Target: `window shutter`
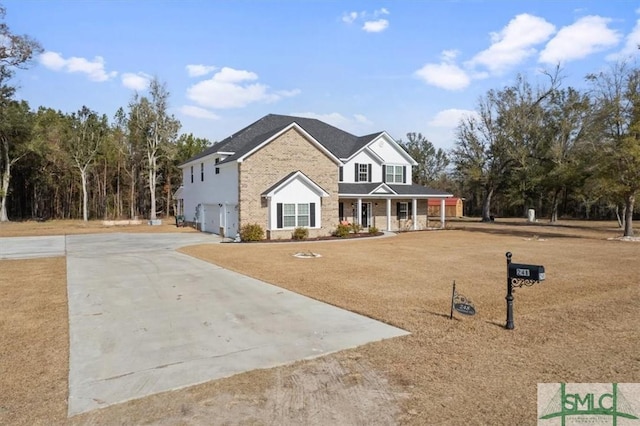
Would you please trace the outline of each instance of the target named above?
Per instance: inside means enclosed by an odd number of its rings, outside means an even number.
[[[397,212],[396,212],[397,214],[397,220],[400,220],[400,202],[397,202],[396,204],[397,210],[396,208]]]
[[[310,227],[315,227],[315,203],[311,203],[309,204],[310,216]]]
[[[339,205],[339,220],[342,221],[344,217],[344,203],[340,202]]]
[[[283,207],[282,203],[277,203],[277,228],[279,229],[283,228]]]
[[[408,206],[407,217],[410,219],[412,219],[412,202],[408,202]]]
[[[343,166],[340,166],[339,169],[339,181],[342,182],[343,180]]]
[[[355,176],[354,180],[355,182],[359,182],[359,164],[357,163],[355,163]]]
[[[368,182],[372,182],[372,165],[370,164],[366,165],[368,166]]]
[[[382,181],[386,183],[386,165],[382,165]]]
[[[406,175],[406,166],[403,166],[403,175],[402,173],[403,179],[403,183],[406,183],[407,182]]]

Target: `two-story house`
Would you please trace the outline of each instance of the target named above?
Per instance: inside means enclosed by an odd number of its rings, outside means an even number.
[[[389,231],[425,229],[428,225],[428,199],[440,199],[444,211],[444,200],[453,195],[444,192],[412,184],[411,171],[416,162],[385,131],[359,137],[315,119],[269,114],[179,165],[183,172],[183,185],[176,194],[180,212],[187,222],[194,222],[203,231],[234,237],[242,225],[257,223],[265,229],[268,239],[289,238],[296,227],[308,228],[310,237],[330,235],[342,220],[359,223],[365,228],[372,226]],[[444,213],[439,224],[444,227]]]

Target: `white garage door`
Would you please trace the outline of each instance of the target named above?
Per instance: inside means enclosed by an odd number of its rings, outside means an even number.
[[[216,204],[204,204],[203,207],[204,212],[203,223],[202,231],[217,234],[219,234],[220,230],[220,207]]]

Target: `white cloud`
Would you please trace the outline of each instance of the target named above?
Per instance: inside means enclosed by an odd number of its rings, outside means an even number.
[[[388,28],[389,24],[389,21],[385,19],[378,19],[380,20],[371,21],[367,21],[363,23],[362,29],[366,32],[381,32]]]
[[[214,113],[206,109],[197,106],[189,105],[185,105],[180,108],[180,112],[185,115],[197,118],[200,118],[212,120],[217,120],[221,118]]]
[[[341,18],[342,21],[347,24],[352,24],[357,21],[362,22],[361,29],[366,32],[373,33],[377,33],[386,30],[389,26],[389,21],[379,17],[391,14],[387,8],[381,8],[370,12],[365,11],[359,12],[355,11],[344,13]]]
[[[447,50],[442,53],[442,62],[438,64],[426,64],[414,74],[428,84],[448,90],[460,90],[466,88],[470,83],[471,79],[465,70],[461,68],[453,62],[458,52],[451,50]]]
[[[70,73],[84,73],[92,81],[100,82],[109,80],[113,78],[118,74],[114,71],[110,72],[106,72],[104,58],[97,56],[91,61],[81,57],[71,57],[66,59],[58,52],[47,51],[40,55],[39,60],[44,66],[55,71],[64,71]]]
[[[41,64],[50,69],[57,71],[61,70],[65,66],[66,62],[59,53],[48,51],[41,54],[39,59]]]
[[[428,125],[433,127],[448,128],[452,129],[456,128],[459,124],[461,119],[468,117],[473,117],[478,115],[476,111],[471,110],[457,109],[447,109],[439,112],[429,120]]]
[[[518,64],[536,52],[534,46],[544,42],[555,32],[555,26],[540,17],[527,14],[521,14],[514,17],[499,33],[491,33],[492,44],[489,48],[476,54],[468,64],[473,67],[479,65],[484,66],[494,73],[500,73],[513,66]]]
[[[123,86],[127,88],[132,90],[141,91],[147,89],[152,77],[144,73],[140,72],[138,73],[124,73],[121,75],[121,79]]]
[[[562,28],[553,39],[548,42],[544,50],[540,54],[539,61],[544,63],[555,64],[583,58],[599,51],[609,48],[618,44],[620,37],[618,32],[607,27],[611,19],[598,16],[587,16],[581,18],[571,25]]]
[[[190,64],[185,66],[189,77],[198,77],[206,75],[218,69],[216,66],[212,66],[199,64]]]
[[[461,120],[467,117],[478,117],[477,111],[460,109],[447,109],[438,112],[427,121],[427,127],[424,133],[436,148],[441,148],[447,150],[451,149],[455,142],[457,129]]]
[[[616,54],[610,55],[606,58],[610,60],[625,59],[629,57],[634,56],[640,53],[638,46],[640,46],[640,19],[638,19],[634,27],[630,33],[626,37],[626,41],[624,46],[622,50]],[[640,8],[635,12],[640,14]]]
[[[459,54],[460,53],[458,50],[452,49],[448,49],[450,50],[446,50],[442,51],[441,56],[443,61],[449,63],[453,62]]]
[[[187,97],[199,105],[204,107],[221,109],[232,108],[240,108],[255,102],[274,102],[283,98],[297,95],[301,91],[297,90],[272,92],[267,85],[255,82],[259,78],[256,73],[244,70],[238,70],[224,66],[220,71],[216,72],[211,78],[197,83],[187,89]]]
[[[348,24],[350,24],[354,22],[358,17],[358,12],[352,11],[354,12],[349,12],[344,14],[342,17],[342,21]]]
[[[361,114],[354,114],[353,116],[356,122],[359,123],[369,125],[373,124],[367,117]]]
[[[292,90],[284,90],[276,91],[275,94],[279,97],[283,98],[288,97],[293,97],[298,95],[302,92],[298,89],[294,89]]]

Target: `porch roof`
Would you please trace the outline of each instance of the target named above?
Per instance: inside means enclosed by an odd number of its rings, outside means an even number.
[[[371,183],[339,183],[339,196],[343,197],[354,196],[352,197],[377,198],[449,198],[454,195],[443,191],[414,184],[410,185]],[[392,193],[387,193],[373,192],[382,185],[384,185],[393,191]]]

